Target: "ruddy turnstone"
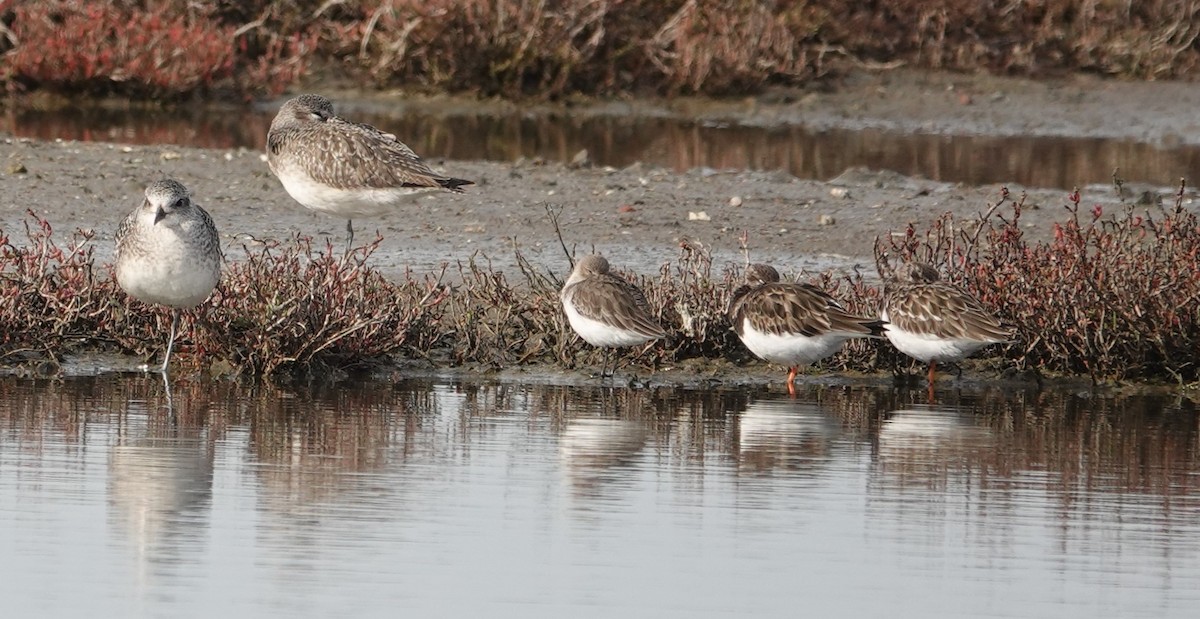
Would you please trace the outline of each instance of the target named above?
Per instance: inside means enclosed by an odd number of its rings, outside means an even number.
[[[790,393],[794,393],[794,381],[798,366],[811,364],[837,352],[846,340],[857,337],[877,337],[881,335],[882,322],[876,319],[851,314],[826,292],[812,285],[781,282],[777,270],[765,264],[752,264],[746,270],[746,285],[735,291],[729,307],[728,316],[734,330],[749,350],[762,359],[788,367],[787,387]]]
[[[959,362],[985,345],[1011,342],[1013,331],[994,314],[983,307],[979,300],[961,289],[943,281],[934,267],[926,263],[912,262],[900,266],[885,288],[881,317],[886,322],[885,335],[898,350],[907,355],[928,364],[928,382],[933,384],[937,362]]]

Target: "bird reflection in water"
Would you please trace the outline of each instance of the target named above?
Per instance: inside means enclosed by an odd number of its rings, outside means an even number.
[[[211,508],[214,461],[214,446],[198,415],[192,414],[196,403],[185,388],[175,407],[152,398],[127,400],[117,441],[110,452],[107,491],[110,520],[125,537],[135,554],[140,578],[146,582],[182,568],[191,557],[197,558],[202,554]],[[154,377],[146,377],[146,393],[154,393]]]
[[[936,487],[946,487],[952,471],[977,469],[987,453],[994,451],[996,438],[991,428],[981,424],[969,411],[948,407],[916,405],[911,407],[884,413],[878,432],[877,463],[881,471],[904,485],[910,483]]]
[[[840,433],[840,426],[819,404],[789,398],[763,399],[750,402],[737,418],[736,429],[737,462],[741,472],[766,473],[779,469],[795,471],[822,468],[828,460],[832,443]]]
[[[601,502],[615,494],[618,489],[631,486],[636,464],[649,435],[649,429],[645,423],[637,420],[609,418],[580,418],[567,421],[560,440],[559,451],[566,475],[576,497]]]

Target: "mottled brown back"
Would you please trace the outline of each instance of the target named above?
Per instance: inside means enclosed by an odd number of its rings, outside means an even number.
[[[628,281],[607,273],[590,273],[582,280],[564,287],[562,297],[564,301],[570,303],[580,315],[602,323],[653,338],[666,338],[666,333],[653,317],[651,309],[642,291]]]
[[[747,275],[750,284],[737,289],[730,304],[728,316],[738,336],[743,335],[746,321],[757,331],[774,335],[797,334],[810,337],[831,333],[839,333],[866,336],[881,336],[883,323],[877,319],[850,314],[832,297],[817,287],[807,284],[779,282],[777,271],[765,265],[751,265]]]
[[[317,95],[302,95],[284,105],[268,133],[268,154],[273,167],[281,164],[299,167],[315,181],[340,189],[420,187],[439,188],[461,193],[460,186],[471,185],[471,181],[439,175],[426,165],[414,151],[395,136],[368,125],[349,121],[332,114],[332,107],[328,100]]]
[[[898,269],[897,279],[889,284],[882,308],[887,321],[903,331],[943,339],[961,339],[997,343],[1012,340],[1012,330],[970,294],[952,285],[939,280],[936,271],[927,265],[916,264]]]

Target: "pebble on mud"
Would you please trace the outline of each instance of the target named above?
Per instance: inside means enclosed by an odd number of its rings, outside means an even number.
[[[569,168],[574,169],[578,169],[587,167],[591,167],[592,164],[589,153],[587,149],[580,149],[573,157],[568,165]]]
[[[688,221],[711,221],[711,217],[704,211],[695,212],[691,210],[688,214]]]
[[[729,206],[734,207],[740,207],[743,203],[743,199],[739,196],[732,196],[729,200]]]
[[[828,191],[832,197],[840,199],[844,199],[849,197],[849,189],[842,187],[833,187]]]
[[[24,174],[28,173],[28,170],[24,164],[20,161],[9,161],[7,168],[7,174]]]
[[[830,226],[836,224],[836,219],[832,215],[824,214],[818,218],[819,225],[824,226]]]

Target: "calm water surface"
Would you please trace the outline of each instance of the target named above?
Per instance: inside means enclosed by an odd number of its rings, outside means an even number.
[[[553,161],[569,161],[583,148],[597,164],[622,167],[639,161],[680,171],[696,168],[784,170],[800,178],[830,180],[851,167],[863,166],[941,181],[973,184],[1016,183],[1031,187],[1061,188],[1110,183],[1114,168],[1125,181],[1172,187],[1181,178],[1200,178],[1200,147],[1186,144],[1167,146],[1125,139],[918,134],[876,130],[815,130],[802,126],[763,127],[696,121],[682,118],[609,113],[588,115],[451,113],[414,106],[392,114],[381,113],[379,106],[357,108],[352,104],[338,110],[358,121],[371,123],[396,134],[423,156],[504,161],[537,157]],[[189,107],[178,110],[80,109],[51,111],[11,110],[0,118],[0,130],[22,137],[129,143],[178,144],[197,147],[262,149],[275,108],[236,110]]]
[[[876,386],[807,387],[795,398],[759,389],[695,391],[669,387],[639,389],[418,380],[299,390],[176,380],[170,412],[158,378],[135,375],[54,380],[0,379],[0,589],[6,617],[255,616],[788,617],[792,616],[993,617],[1194,617],[1200,602],[1200,414],[1188,399],[1122,398],[1059,392],[939,391],[931,405],[923,394]]]

